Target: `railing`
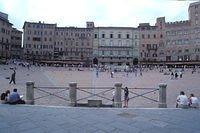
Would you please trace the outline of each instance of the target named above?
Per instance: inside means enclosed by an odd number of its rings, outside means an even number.
[[[76,106],[84,102],[89,102],[89,99],[102,101],[105,103],[108,103],[115,107],[121,108],[124,101],[124,98],[122,101],[122,92],[124,89],[121,83],[117,83],[112,87],[77,87],[77,83],[69,83],[69,87],[36,87],[34,86],[34,82],[27,82],[26,85],[26,103],[29,104],[34,104],[36,100],[37,101],[44,98],[51,96],[51,98],[56,98],[63,101],[71,106]],[[158,107],[161,108],[165,108],[167,107],[166,100],[166,84],[161,84],[160,83],[159,88],[129,88],[129,100],[135,102],[133,99],[140,98],[151,101],[152,102],[158,103]],[[159,97],[158,101],[157,99],[153,99],[151,95],[155,96],[158,92]],[[115,92],[115,95],[113,95],[113,92]],[[36,97],[33,96],[36,95]]]
[[[65,92],[63,91],[68,91],[69,89],[69,87],[34,87],[34,92],[35,94],[38,90],[38,93],[41,93],[39,94],[43,93],[44,95],[39,96],[35,98],[34,97],[34,101],[38,100],[42,98],[45,98],[49,96],[53,96],[57,98],[61,99],[65,101],[69,101],[70,100],[66,98],[68,97],[64,96],[64,97],[58,94]],[[60,91],[55,91],[58,90]]]
[[[93,97],[100,98],[101,98],[108,101],[112,101],[112,96],[111,98],[109,94],[112,94],[111,90],[112,91],[114,91],[114,86],[113,88],[111,87],[78,87],[77,89],[81,94],[81,92],[89,95],[87,96],[88,95],[81,97],[83,98],[80,98],[76,100],[77,102],[83,100],[88,100],[90,98],[95,98]],[[96,92],[91,92],[94,91]]]
[[[129,100],[135,99],[136,98],[141,97],[145,99],[147,99],[154,102],[160,102],[156,99],[154,99],[150,97],[146,96],[145,95],[153,93],[157,93],[155,92],[159,91],[159,88],[128,88],[129,92]],[[136,92],[135,91],[135,90],[139,90],[140,92],[140,93]],[[141,93],[141,90],[145,91],[146,92]],[[131,94],[133,95],[135,96],[131,96]],[[123,90],[125,89],[123,88],[122,88]]]

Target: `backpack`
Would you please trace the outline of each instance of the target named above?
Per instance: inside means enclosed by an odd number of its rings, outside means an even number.
[[[3,92],[1,95],[1,100],[5,100],[6,96],[5,92],[4,94]]]

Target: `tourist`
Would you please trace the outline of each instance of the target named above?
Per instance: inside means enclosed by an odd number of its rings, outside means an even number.
[[[142,76],[142,68],[140,68],[140,76]]]
[[[176,104],[176,108],[188,108],[188,99],[184,92],[182,91],[181,91],[179,96],[177,97]]]
[[[183,74],[181,70],[179,74],[180,78],[182,78],[182,74]]]
[[[199,106],[199,102],[198,98],[193,95],[195,94],[190,94],[189,101],[189,106],[193,108],[198,108]]]
[[[112,93],[112,99],[114,105],[114,103],[115,91],[114,89]]]
[[[25,104],[25,101],[21,99],[19,94],[18,93],[16,87],[14,90],[13,88],[13,92],[9,95],[9,104]]]
[[[175,79],[179,78],[178,77],[177,71],[175,74]]]
[[[4,104],[8,103],[9,99],[10,91],[8,89],[6,92],[1,94],[1,102]]]
[[[113,78],[114,73],[115,72],[111,71],[111,78]]]
[[[175,73],[171,72],[171,79],[175,78],[174,77],[174,74]]]
[[[125,87],[124,92],[124,107],[128,107],[129,95],[129,91],[127,87]]]
[[[11,79],[9,83],[10,85],[13,81],[14,85],[15,83],[16,85],[15,80],[16,73],[14,69],[13,72],[11,76]]]

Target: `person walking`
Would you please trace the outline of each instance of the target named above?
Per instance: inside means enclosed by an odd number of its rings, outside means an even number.
[[[11,79],[9,83],[10,85],[13,81],[14,84],[16,84],[15,81],[16,74],[15,70],[12,71],[14,71],[11,76]]]
[[[124,107],[128,107],[129,96],[129,92],[128,87],[125,87],[124,92]]]

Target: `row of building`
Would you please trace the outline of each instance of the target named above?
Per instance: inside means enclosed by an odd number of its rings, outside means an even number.
[[[148,23],[140,23],[138,27],[96,27],[93,22],[86,22],[86,28],[70,27],[58,27],[57,24],[49,24],[42,22],[34,23],[36,22],[25,22],[23,28],[23,47],[21,49],[22,33],[14,28],[12,28],[12,24],[8,21],[8,16],[2,12],[0,15],[0,30],[1,28],[0,37],[1,37],[0,44],[0,56],[7,58],[22,58],[27,60],[50,63],[54,62],[70,64],[90,64],[93,62],[104,65],[108,64],[119,65],[132,65],[137,64],[138,60],[141,63],[170,62],[200,62],[200,2],[194,2],[196,3],[191,3],[188,9],[189,16],[188,20],[172,22],[165,22],[165,17],[158,17],[154,26],[152,26]]]

